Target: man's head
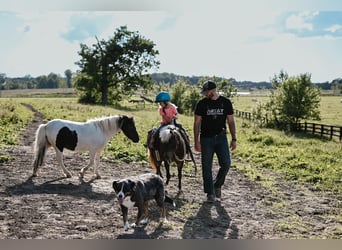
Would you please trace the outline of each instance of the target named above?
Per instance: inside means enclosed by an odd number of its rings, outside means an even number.
[[[217,87],[215,82],[209,80],[204,83],[202,87],[201,94],[207,96],[205,97],[211,98],[215,91],[216,91],[216,87]]]

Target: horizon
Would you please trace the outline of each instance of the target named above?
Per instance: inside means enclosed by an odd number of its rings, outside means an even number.
[[[228,78],[227,78],[220,76],[206,76],[194,75],[190,76],[184,75],[180,75],[170,72],[160,72],[156,73],[150,73],[153,74],[173,74],[178,77],[192,78],[193,77],[199,78],[203,77],[204,78],[208,78],[212,77],[221,78],[227,80],[231,80],[232,78],[235,82],[240,83],[246,82],[251,83],[257,84],[262,83],[271,83],[271,79],[270,81],[263,81],[243,80],[238,80],[232,77]],[[42,76],[49,76],[47,75],[42,75],[34,77],[30,75],[25,75],[27,76],[10,77],[6,76],[5,78],[13,79],[20,78],[18,79],[25,78],[36,78]],[[329,84],[336,80],[338,80],[342,79],[341,76],[340,78],[336,78],[329,81],[319,82],[315,82],[311,81],[312,83],[317,84],[322,84],[327,83]],[[65,74],[59,74],[52,72],[48,73],[51,74],[55,74],[60,77],[64,79],[66,79],[66,78]],[[71,72],[74,74],[75,74],[75,72]]]

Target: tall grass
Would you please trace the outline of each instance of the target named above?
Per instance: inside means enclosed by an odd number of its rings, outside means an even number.
[[[342,143],[338,139],[330,140],[315,136],[296,133],[289,134],[284,132],[270,129],[254,129],[253,126],[246,126],[245,121],[237,120],[240,124],[238,133],[240,138],[238,148],[234,154],[250,164],[248,169],[244,164],[241,168],[248,172],[251,178],[257,180],[265,178],[265,169],[280,174],[284,179],[305,183],[312,189],[332,191],[342,195]],[[322,96],[320,105],[321,121],[310,121],[324,124],[342,126],[342,104],[340,101],[341,97],[335,96]],[[258,102],[265,103],[269,98],[265,96],[258,97],[246,96],[239,96],[234,101],[235,108],[242,111],[251,112],[256,107]]]
[[[10,99],[0,101],[0,141],[0,146],[9,145],[13,145],[18,144],[20,138],[19,136],[23,127],[29,123],[33,118],[33,114],[27,110],[24,106],[18,104],[17,102]]]
[[[285,134],[285,132],[268,129],[263,129],[257,130],[249,128],[240,128],[239,133],[239,145],[237,149],[234,153],[235,156],[250,164],[252,168],[253,175],[250,179],[259,180],[264,178],[263,173],[267,172],[278,173],[283,178],[293,181],[305,183],[313,190],[322,190],[331,191],[342,195],[342,172],[341,168],[342,164],[342,147],[339,142],[322,139],[318,137],[307,136],[302,134]]]

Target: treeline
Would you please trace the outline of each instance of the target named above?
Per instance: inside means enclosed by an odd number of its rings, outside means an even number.
[[[32,89],[65,88],[73,87],[72,80],[72,72],[67,69],[64,76],[53,73],[36,77],[27,76],[11,78],[6,76],[5,74],[0,74],[0,90],[21,89]],[[177,83],[177,81],[182,80],[191,85],[195,85],[205,76],[183,76],[171,73],[152,73],[151,77],[153,81],[159,84],[163,83],[173,85]],[[217,80],[220,81],[226,80],[232,83],[233,87],[240,89],[271,89],[273,83],[269,82],[237,81],[236,79],[232,78],[227,79],[220,77],[216,77]],[[330,82],[314,83],[319,89],[326,90],[333,90],[337,89],[342,90],[342,78],[337,78]]]
[[[184,76],[178,75],[171,73],[153,73],[151,76],[154,81],[158,83],[167,83],[171,85],[176,84],[178,80],[182,80],[188,83],[188,84],[195,85],[199,83],[201,79],[206,78],[211,78],[208,76]],[[267,89],[272,88],[272,86],[270,82],[263,82],[241,81],[236,81],[236,79],[232,78],[215,77],[217,81],[228,81],[232,83],[235,88],[242,89],[249,89],[253,88],[260,89]]]
[[[204,78],[204,76],[184,76],[178,75],[171,73],[155,73],[151,75],[153,80],[159,83],[168,83],[171,85],[175,84],[179,80],[183,80],[188,83],[192,85],[197,85],[200,79]],[[226,80],[232,83],[233,87],[240,89],[272,89],[272,83],[264,81],[260,82],[246,81],[238,81],[232,77],[228,79],[220,77],[216,77],[217,80],[220,81]],[[330,82],[314,83],[319,89],[326,90],[332,90],[337,88],[342,89],[342,78],[337,78]]]
[[[63,88],[69,88],[73,87],[72,84],[72,72],[66,69],[64,77],[54,73],[50,73],[48,76],[44,75],[36,77],[27,76],[11,78],[6,76],[5,74],[0,74],[0,90],[4,90],[25,89],[40,89]]]

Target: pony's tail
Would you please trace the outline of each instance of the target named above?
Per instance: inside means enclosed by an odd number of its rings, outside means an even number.
[[[46,124],[41,124],[37,130],[36,133],[34,145],[34,155],[33,172],[32,177],[37,176],[37,172],[39,167],[42,166],[45,157],[46,149],[48,146],[49,145],[47,140],[46,137]]]
[[[148,158],[152,166],[152,167],[156,172],[157,170],[157,165],[156,167],[155,157],[154,159],[153,154],[149,148],[148,150]]]

